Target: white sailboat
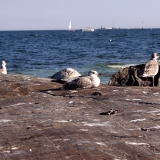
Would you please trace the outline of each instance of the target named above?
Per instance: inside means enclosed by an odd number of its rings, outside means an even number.
[[[69,23],[69,31],[74,31],[71,26],[71,20]]]

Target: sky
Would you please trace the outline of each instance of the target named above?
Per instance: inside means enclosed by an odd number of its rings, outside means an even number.
[[[86,27],[97,28],[104,27],[111,28],[109,27],[122,28],[142,28],[142,23],[144,28],[160,28],[160,0],[0,0],[0,30],[58,30],[56,29],[64,30],[68,29],[69,21],[73,22],[72,23],[72,29],[81,29]]]

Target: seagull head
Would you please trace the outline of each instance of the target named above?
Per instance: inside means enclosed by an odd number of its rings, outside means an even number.
[[[88,75],[91,76],[96,75],[97,76],[101,75],[101,74],[94,70],[92,70],[88,72]]]
[[[158,53],[154,52],[154,54],[153,52],[151,58],[154,59],[158,59],[159,58]]]
[[[6,66],[6,62],[4,61],[2,61],[2,66]]]

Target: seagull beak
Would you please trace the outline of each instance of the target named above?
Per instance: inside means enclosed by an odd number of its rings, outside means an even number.
[[[102,75],[103,74],[99,73],[98,76]]]

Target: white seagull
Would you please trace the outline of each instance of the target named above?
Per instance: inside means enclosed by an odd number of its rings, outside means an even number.
[[[101,75],[96,71],[92,70],[88,72],[88,76],[82,76],[72,80],[73,81],[67,82],[63,85],[63,89],[67,89],[72,90],[79,88],[95,88],[99,86],[100,84],[100,78],[97,76]]]
[[[159,70],[159,63],[157,61],[158,57],[159,59],[158,53],[152,53],[151,58],[152,59],[148,61],[145,65],[144,71],[142,77],[152,77],[153,83],[153,87],[154,85],[154,76],[157,75],[157,74]]]
[[[4,61],[2,61],[2,68],[0,70],[0,74],[7,74],[6,62]]]

